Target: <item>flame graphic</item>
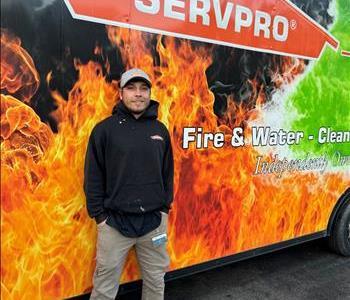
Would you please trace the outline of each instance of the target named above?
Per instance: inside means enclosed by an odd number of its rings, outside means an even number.
[[[15,94],[23,101],[28,102],[31,97],[35,94],[39,86],[39,75],[36,70],[32,59],[28,53],[21,47],[21,43],[19,38],[13,36],[3,29],[1,29],[1,47],[2,45],[1,54],[1,90],[5,90],[10,94]]]
[[[211,47],[193,46],[190,42],[167,37],[157,37],[156,49],[149,49],[144,33],[107,27],[108,36],[112,44],[118,46],[125,66],[142,68],[150,75],[153,82],[152,96],[160,102],[160,118],[171,132],[175,161],[175,199],[169,220],[169,250],[171,258],[171,270],[177,269],[325,229],[335,202],[350,182],[342,173],[297,174],[277,180],[271,176],[261,177],[251,176],[258,153],[252,147],[236,148],[182,149],[182,128],[186,126],[202,126],[206,131],[231,133],[231,127],[257,115],[265,100],[260,86],[251,81],[257,108],[252,111],[228,98],[228,112],[220,121],[213,111],[214,97],[208,87],[205,71],[212,62]],[[38,86],[39,78],[32,59],[20,45],[20,41],[2,32],[1,39],[2,54],[1,63],[7,72],[1,71],[1,128],[1,236],[1,299],[57,299],[89,292],[94,264],[96,231],[94,222],[88,218],[82,188],[84,155],[89,134],[96,123],[109,115],[118,97],[117,83],[105,80],[101,64],[91,61],[84,65],[77,60],[74,64],[80,76],[65,100],[56,90],[50,93],[58,108],[53,114],[58,123],[58,133],[53,133],[28,105]],[[130,253],[123,276],[123,283],[140,277],[134,253]],[[303,64],[286,60],[284,73],[279,78],[280,82],[293,78],[293,74],[303,71]],[[154,62],[154,50],[159,54],[159,63]]]

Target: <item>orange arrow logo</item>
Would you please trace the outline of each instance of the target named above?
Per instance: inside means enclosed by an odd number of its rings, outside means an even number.
[[[92,0],[64,0],[74,18],[78,19],[150,32],[240,48],[309,59],[318,59],[327,44],[337,51],[339,43],[335,38],[322,27],[291,2],[286,0],[265,0],[261,1],[245,0],[228,1],[224,0],[127,0],[123,1],[107,0],[96,1]]]

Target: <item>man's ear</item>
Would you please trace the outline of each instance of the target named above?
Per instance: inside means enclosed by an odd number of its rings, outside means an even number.
[[[121,89],[119,91],[119,95],[121,101],[123,98],[123,90]]]

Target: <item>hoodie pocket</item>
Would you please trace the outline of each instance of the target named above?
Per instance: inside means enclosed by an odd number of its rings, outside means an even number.
[[[137,213],[143,213],[157,209],[163,206],[165,198],[165,193],[162,184],[158,182],[151,182],[153,183],[140,184],[124,185],[121,189],[117,196],[116,203],[116,209],[126,212]]]

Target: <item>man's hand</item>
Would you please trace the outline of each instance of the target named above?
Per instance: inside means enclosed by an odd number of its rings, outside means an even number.
[[[96,220],[97,225],[99,225],[107,220],[108,216],[108,215],[104,213],[102,214],[101,214],[95,217],[95,222]]]

